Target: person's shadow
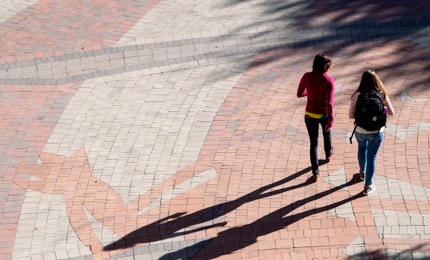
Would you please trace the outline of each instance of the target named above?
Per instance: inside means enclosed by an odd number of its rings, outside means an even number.
[[[148,243],[186,234],[196,232],[200,230],[221,226],[225,226],[226,222],[214,223],[211,225],[181,232],[176,232],[186,228],[215,219],[232,211],[249,202],[279,194],[309,185],[311,182],[307,181],[296,185],[267,192],[269,190],[282,185],[300,176],[310,172],[311,168],[309,167],[300,171],[274,183],[262,187],[248,194],[231,201],[215,205],[189,214],[183,213],[178,213],[159,220],[148,225],[140,228],[126,235],[117,241],[107,245],[103,249],[103,251],[108,251],[131,248],[137,244],[144,243]]]
[[[300,220],[313,215],[330,210],[364,196],[361,192],[353,196],[344,199],[329,205],[312,209],[302,212],[287,216],[284,216],[296,209],[308,203],[324,197],[333,193],[341,189],[355,184],[360,182],[359,176],[355,175],[352,179],[343,185],[335,187],[331,189],[291,203],[249,224],[243,226],[231,228],[221,232],[215,237],[206,241],[200,242],[202,250],[198,253],[200,258],[205,259],[214,259],[221,256],[226,255],[249,246],[257,242],[257,238],[282,229]],[[190,247],[181,249],[175,252],[169,253],[160,258],[160,260],[175,259],[188,259],[192,256],[186,255],[191,247],[196,248],[197,244]],[[235,243],[225,243],[232,235],[235,239]]]

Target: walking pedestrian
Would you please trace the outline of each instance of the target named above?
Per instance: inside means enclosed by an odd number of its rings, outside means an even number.
[[[319,54],[315,56],[313,63],[312,72],[306,72],[302,77],[297,90],[297,97],[307,97],[307,101],[305,111],[305,122],[310,140],[310,157],[312,172],[311,181],[317,181],[320,173],[319,171],[318,154],[318,139],[319,125],[321,125],[323,134],[324,144],[324,149],[326,158],[326,162],[330,162],[333,156],[335,151],[332,146],[331,133],[331,128],[333,127],[334,115],[334,79],[327,73],[332,63],[330,57],[323,54]]]
[[[386,88],[380,79],[373,70],[368,70],[363,73],[358,89],[353,94],[350,99],[349,118],[354,119],[356,126],[354,130],[358,146],[358,151],[359,173],[361,180],[365,180],[363,194],[367,195],[375,191],[376,187],[373,182],[376,166],[377,155],[384,138],[385,123],[387,115],[394,116],[394,109],[387,94]]]

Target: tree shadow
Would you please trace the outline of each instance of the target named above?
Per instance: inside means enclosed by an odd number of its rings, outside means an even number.
[[[395,53],[386,53],[396,58],[388,62],[381,61],[370,64],[364,62],[362,66],[367,66],[380,72],[386,72],[395,71],[395,77],[400,77],[402,73],[406,76],[410,76],[414,69],[409,66],[412,62],[419,62],[422,69],[426,71],[430,68],[430,46],[426,29],[430,24],[430,2],[425,0],[419,0],[412,2],[404,0],[394,1],[388,0],[376,1],[366,0],[352,1],[348,0],[332,1],[328,4],[324,1],[289,1],[277,0],[262,4],[258,4],[256,8],[261,14],[261,19],[230,30],[241,34],[258,27],[258,32],[246,34],[253,43],[267,43],[267,45],[258,47],[259,52],[273,52],[272,56],[264,61],[250,64],[250,69],[254,66],[260,66],[289,55],[288,50],[296,51],[302,49],[308,52],[310,48],[316,52],[324,52],[332,56],[336,54],[345,57],[353,57],[376,47],[398,41],[406,40],[407,50],[402,50],[403,46],[399,46]],[[430,80],[430,74],[427,74],[404,83],[404,88],[428,88]],[[246,3],[251,4],[254,0],[226,0],[226,6]],[[423,55],[410,55],[412,50]],[[291,13],[289,9],[298,9],[297,13]],[[238,50],[234,55],[242,53],[244,50]],[[242,62],[248,64],[245,57]],[[273,39],[278,42],[270,44]],[[272,24],[278,25],[273,29]],[[403,51],[402,55],[396,56]],[[349,49],[346,54],[345,49]]]
[[[343,185],[338,186],[326,191],[318,193],[312,196],[291,203],[249,224],[238,227],[234,227],[218,233],[218,236],[211,239],[209,244],[203,249],[201,256],[205,259],[214,259],[234,252],[249,246],[257,242],[258,237],[264,236],[271,233],[281,230],[298,221],[313,215],[327,211],[338,207],[344,204],[365,196],[361,192],[352,196],[326,206],[316,208],[297,213],[287,216],[286,215],[298,208],[308,203],[327,196],[344,188],[361,182],[357,173],[353,178]],[[187,248],[167,254],[160,258],[164,260],[170,259],[173,256],[183,255],[187,250]],[[226,244],[224,241],[229,241],[228,237],[234,237],[235,243]]]
[[[216,223],[214,220],[219,217],[227,214],[245,204],[253,201],[283,193],[309,185],[312,182],[308,181],[291,186],[271,191],[268,191],[272,189],[287,183],[311,171],[309,167],[271,184],[262,187],[250,193],[231,201],[219,204],[188,214],[184,212],[175,214],[156,221],[146,226],[140,228],[126,235],[119,240],[105,246],[102,250],[107,251],[130,248],[140,243],[148,243],[191,233],[215,227],[224,226],[225,222]],[[212,221],[210,225],[188,230],[187,229],[195,225],[207,222]],[[320,160],[319,164],[324,164],[326,161]]]

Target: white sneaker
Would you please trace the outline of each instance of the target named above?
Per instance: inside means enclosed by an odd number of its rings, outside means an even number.
[[[359,172],[359,175],[361,180],[365,180],[365,173],[363,172]]]
[[[364,195],[368,195],[376,190],[376,186],[372,184],[373,185],[367,186],[365,186],[363,193]]]

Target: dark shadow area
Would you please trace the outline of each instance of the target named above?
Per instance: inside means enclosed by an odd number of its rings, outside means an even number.
[[[214,259],[235,252],[251,245],[257,242],[257,238],[283,229],[296,222],[310,216],[330,210],[364,196],[361,192],[352,196],[326,206],[316,208],[293,214],[294,215],[286,216],[286,215],[298,208],[310,202],[320,199],[344,188],[361,182],[357,173],[352,179],[343,185],[335,187],[327,191],[321,192],[307,198],[301,199],[287,205],[249,224],[243,226],[230,228],[230,229],[220,232],[217,237],[214,237],[208,245],[204,248],[201,256],[205,259]],[[178,252],[173,252],[162,257],[161,259],[171,259],[169,255],[174,255]],[[231,241],[230,237],[234,238],[235,243],[226,244],[225,241]],[[187,249],[181,249],[182,251]]]
[[[412,69],[409,65],[413,62],[419,62],[424,71],[430,70],[430,49],[429,37],[424,29],[430,26],[430,1],[424,0],[411,1],[403,0],[386,0],[378,1],[366,0],[352,1],[348,0],[334,1],[286,1],[276,0],[256,5],[256,11],[261,13],[261,19],[237,28],[230,28],[240,34],[258,27],[267,26],[266,30],[258,30],[258,33],[247,33],[248,37],[256,44],[267,44],[258,48],[258,52],[273,52],[273,55],[265,60],[251,64],[250,68],[263,65],[288,54],[281,51],[288,50],[296,51],[305,48],[313,49],[317,52],[324,52],[332,56],[352,57],[376,47],[399,40],[406,40],[405,46],[401,46],[393,53],[385,54],[398,58],[388,64],[383,62],[373,61],[368,65],[370,69],[375,69],[378,73],[395,71],[395,77],[411,74]],[[430,72],[425,75],[405,83],[405,88],[428,88],[430,80]],[[252,4],[253,0],[226,0],[226,6],[246,3]],[[415,55],[407,56],[411,51],[415,51]],[[275,23],[277,24],[276,30],[270,26]],[[424,55],[417,60],[417,53]],[[244,50],[239,50],[237,54],[245,52]],[[342,52],[348,48],[348,53]],[[298,10],[292,14],[291,10]]]
[[[192,258],[197,252],[192,250],[196,248],[200,250],[205,247],[205,246],[211,242],[211,240],[207,240],[198,243],[192,246],[184,248],[180,250],[165,255],[159,258],[158,260],[188,260]]]
[[[185,231],[183,232],[177,232],[177,231],[191,227],[198,224],[213,220],[230,212],[249,202],[279,194],[309,185],[311,182],[307,181],[299,184],[271,191],[270,190],[287,183],[311,171],[311,167],[309,167],[300,171],[274,183],[267,185],[256,190],[237,199],[200,210],[190,214],[182,213],[178,213],[159,220],[138,229],[128,234],[121,239],[104,247],[104,251],[108,251],[122,249],[130,248],[139,243],[148,243],[186,234],[196,232],[202,230],[226,225],[226,222],[216,223],[212,223],[212,225]],[[322,160],[320,163],[324,163]]]

